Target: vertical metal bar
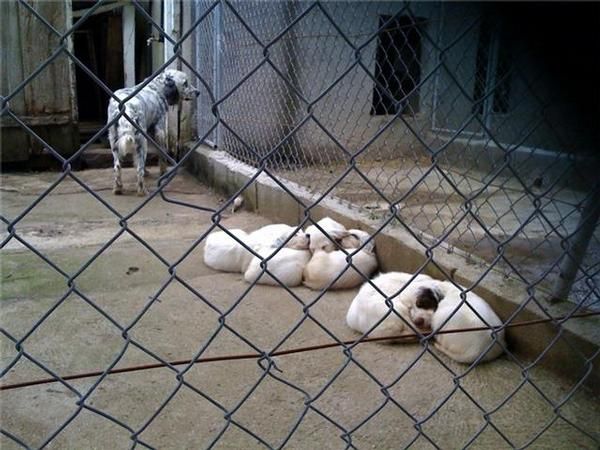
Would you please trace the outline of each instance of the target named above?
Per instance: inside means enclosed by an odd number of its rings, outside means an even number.
[[[79,117],[78,113],[77,92],[76,87],[75,66],[73,62],[70,58],[67,58],[69,81],[70,101],[71,115],[71,119],[73,122],[77,122]],[[64,0],[65,6],[65,29],[69,29],[73,23],[73,17],[72,0]],[[74,42],[73,35],[70,35],[67,39],[69,53],[70,52],[74,54]]]
[[[575,280],[577,273],[580,268],[588,246],[590,242],[600,217],[600,189],[597,188],[594,194],[588,197],[585,203],[577,227],[577,231],[569,239],[569,248],[561,262],[559,275],[556,280],[552,294],[551,301],[556,302],[567,300]]]
[[[200,71],[201,66],[201,49],[202,35],[200,31],[200,27],[198,27],[196,33],[194,33],[194,40],[195,54],[193,64],[196,69]],[[196,130],[199,132],[202,128],[201,120],[202,121],[201,97],[199,97],[195,100],[196,120]],[[195,22],[196,18],[201,14],[201,1],[195,1],[192,10],[194,15],[192,18],[192,22]]]
[[[166,34],[174,40],[178,40],[181,35],[181,5],[179,0],[165,0],[163,10],[164,8],[163,17],[163,28]],[[165,61],[174,55],[173,46],[169,41],[165,39],[164,46],[164,57]],[[181,69],[181,60],[177,60],[173,62],[174,68]]]
[[[431,119],[431,130],[436,129],[436,122],[439,97],[440,71],[441,70],[437,70],[434,77],[434,83],[432,104]],[[445,17],[444,3],[440,1],[439,6],[439,13],[438,32],[437,40],[436,44],[438,49],[437,54],[438,58],[438,62],[442,56],[440,51],[439,51],[442,47],[443,36],[444,26],[444,15]]]
[[[219,3],[214,10],[214,19],[213,26],[214,30],[213,65],[213,95],[216,100],[220,99],[221,93],[221,67],[222,39],[222,3]],[[214,133],[214,144],[215,148],[221,148],[221,131],[218,123]]]
[[[499,31],[495,26],[491,33],[490,43],[488,51],[488,61],[486,73],[485,88],[484,92],[485,100],[484,98],[482,117],[486,127],[490,130],[493,108],[493,104],[496,93],[490,93],[490,88],[496,85],[496,71],[498,58],[499,36]],[[483,21],[481,26],[489,25],[489,22]]]
[[[172,37],[173,12],[174,6],[173,4],[174,0],[165,0],[163,4],[163,28],[166,34],[170,37]],[[164,42],[164,60],[167,61],[172,55],[173,51],[173,47],[169,40],[165,39]]]
[[[175,41],[180,38],[180,4],[179,0],[165,0],[163,11],[163,28],[166,34]],[[177,105],[177,108],[170,107],[167,114],[167,149],[178,158],[180,105]],[[174,55],[173,45],[165,38],[164,47],[164,56],[165,62]],[[177,60],[168,66],[171,68],[181,68],[181,60]]]
[[[163,43],[164,39],[159,40],[152,41],[152,71],[157,70],[164,62],[164,45]],[[163,24],[162,9],[162,0],[152,0],[152,17],[154,21],[158,24]],[[158,32],[153,29],[151,35],[155,36],[159,36]]]

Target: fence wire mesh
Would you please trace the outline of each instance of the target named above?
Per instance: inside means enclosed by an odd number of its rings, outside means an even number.
[[[594,174],[586,169],[594,149],[591,135],[572,123],[550,106],[550,81],[544,78],[543,68],[525,62],[538,60],[537,49],[528,47],[527,35],[476,5],[405,5],[380,2],[352,4],[328,3],[324,10],[301,3],[279,7],[265,3],[243,2],[237,8],[257,36],[252,36],[234,14],[223,12],[220,55],[224,75],[220,87],[228,93],[242,77],[259,67],[221,107],[232,120],[237,137],[224,130],[221,147],[239,158],[255,163],[311,113],[309,120],[291,134],[269,161],[280,176],[313,189],[317,196],[335,184],[332,195],[377,217],[387,214],[390,202],[399,204],[402,221],[432,243],[441,235],[451,250],[455,246],[490,263],[497,254],[497,245],[510,236],[512,242],[504,249],[514,267],[502,263],[495,266],[510,276],[516,270],[533,277],[550,270],[543,283],[557,275],[557,260],[562,256],[561,236],[574,234],[587,193],[594,191]],[[306,14],[268,48],[268,61],[262,65],[263,43],[276,37],[283,27],[302,12]],[[597,267],[597,231],[591,240],[586,267]],[[355,166],[371,181],[371,186],[356,172],[345,174],[350,157],[345,150],[355,155]],[[475,216],[462,219],[465,198],[469,201]],[[245,144],[250,145],[259,155],[251,154]],[[390,98],[379,93],[388,90]],[[430,170],[433,157],[436,170]],[[331,22],[329,14],[340,20]]]
[[[138,447],[397,448],[596,448],[600,441],[597,408],[582,385],[595,378],[597,349],[579,348],[569,333],[577,314],[598,307],[600,252],[597,164],[597,80],[569,91],[560,78],[552,78],[531,32],[521,25],[533,16],[525,6],[518,20],[506,9],[470,3],[196,1],[182,11],[190,25],[175,39],[150,15],[144,2],[130,3],[156,36],[173,45],[173,54],[147,81],[172,64],[180,65],[199,88],[196,138],[176,162],[160,144],[158,149],[173,165],[147,197],[123,209],[89,184],[73,167],[111,122],[76,149],[58,148],[15,109],[20,97],[62,58],[85,73],[99,89],[119,101],[105,82],[75,55],[69,38],[108,1],[99,1],[62,29],[35,2],[17,1],[20,18],[41,23],[50,34],[52,50],[14,84],[3,82],[1,115],[61,165],[61,171],[18,213],[1,212],[5,230],[1,246],[7,259],[14,247],[30,252],[56,278],[53,284],[32,287],[58,293],[51,303],[32,314],[25,329],[10,325],[16,315],[27,315],[11,297],[2,319],[3,443],[17,448],[78,447],[82,439],[99,439],[89,428],[111,430],[106,443],[124,436],[121,446]],[[542,332],[546,348],[528,358],[508,347],[501,362],[461,367],[433,351],[430,336],[417,333],[417,346],[374,350],[361,340],[345,342],[340,306],[329,306],[330,291],[315,293],[279,286],[278,301],[294,305],[291,317],[264,317],[248,326],[236,320],[258,294],[256,282],[233,291],[225,278],[199,288],[184,269],[213,230],[231,231],[223,220],[236,195],[219,205],[197,204],[169,192],[196,149],[206,142],[255,168],[245,190],[262,174],[273,179],[305,212],[299,227],[315,223],[310,212],[328,196],[378,221],[377,235],[391,228],[403,228],[419,242],[427,263],[452,279],[436,258],[439,248],[465,256],[463,264],[478,267],[469,291],[494,271],[521,283],[524,300],[503,314],[506,328],[528,307],[536,305],[552,326]],[[108,237],[75,262],[65,263],[23,233],[23,224],[66,185],[77,187],[115,225]],[[138,244],[152,261],[159,284],[137,294],[135,313],[125,316],[86,289],[86,280],[125,237]],[[138,231],[138,219],[153,201],[210,216],[210,224],[175,256]],[[37,351],[41,329],[63,335],[52,323],[65,308],[89,321],[71,320],[82,329],[101,322],[101,347],[112,348],[96,360],[85,345],[56,341],[48,353]],[[309,322],[315,337],[335,346],[309,360],[277,354],[297,342],[293,337]],[[132,351],[164,370],[154,378],[112,382],[113,373]],[[171,313],[163,298],[183,298],[175,326],[192,333],[191,342],[177,328],[158,335],[160,344],[140,331],[143,322]],[[565,385],[550,382],[542,363],[555,349],[568,353],[577,377]],[[14,395],[5,386],[44,376],[59,385],[52,399],[21,386]],[[56,415],[50,427],[40,427],[21,413],[24,403]],[[219,342],[232,354],[221,372],[198,363],[222,355]],[[546,291],[571,302],[559,317],[543,298]],[[290,181],[311,189],[310,204],[296,197]],[[102,401],[102,391],[121,392],[124,403]],[[56,363],[59,352],[72,352],[73,364],[66,368]],[[87,385],[63,370],[87,373]],[[195,57],[185,59],[181,48],[191,44]],[[144,402],[144,409],[135,416],[129,403]],[[186,310],[201,307],[204,313],[186,318]],[[235,358],[256,358],[252,369]],[[579,111],[581,93],[593,99]],[[565,105],[565,98],[572,94],[577,105]],[[565,51],[560,57],[571,64],[573,58]],[[171,411],[183,402],[186,413]],[[189,358],[176,361],[184,347]],[[141,91],[140,85],[121,105]],[[227,300],[215,300],[224,289]]]

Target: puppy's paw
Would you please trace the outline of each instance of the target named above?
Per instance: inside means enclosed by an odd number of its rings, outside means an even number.
[[[144,187],[145,188],[138,188],[137,192],[137,196],[140,197],[144,197],[148,194],[148,190]]]

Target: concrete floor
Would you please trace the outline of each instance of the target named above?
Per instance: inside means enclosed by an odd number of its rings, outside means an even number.
[[[350,431],[354,448],[405,448],[417,435],[410,413],[430,440],[419,436],[410,448],[463,448],[479,430],[483,430],[471,447],[497,449],[523,446],[540,434],[530,449],[596,449],[600,442],[600,403],[590,393],[572,386],[536,365],[526,371],[508,356],[470,371],[438,354],[423,353],[420,344],[391,345],[364,344],[352,350],[353,362],[338,348],[275,357],[278,370],[271,369],[266,376],[254,359],[196,364],[182,376],[188,385],[180,386],[173,370],[164,368],[108,376],[88,394],[84,405],[109,415],[139,434],[139,439],[155,448],[204,448],[220,436],[215,447],[233,449],[265,448],[241,427],[251,430],[272,447],[279,447],[294,429],[284,448],[311,449],[347,448],[341,435]],[[83,271],[79,271],[120,229],[118,218],[68,177],[17,225],[16,233],[74,279],[76,289],[114,320],[114,324],[72,291],[33,332],[29,331],[69,291],[66,278],[12,238],[2,250],[1,327],[15,339],[25,338],[23,350],[61,375],[104,369],[121,355],[116,367],[155,363],[155,357],[170,361],[191,358],[210,341],[202,357],[269,351],[280,344],[282,349],[334,341],[329,332],[342,340],[357,337],[344,323],[344,315],[356,291],[329,292],[309,309],[310,317],[304,315],[302,303],[312,302],[318,294],[304,288],[293,288],[296,298],[280,288],[255,286],[236,304],[248,287],[240,275],[219,273],[203,266],[201,244],[176,267],[176,275],[188,285],[171,279],[166,265],[129,234],[122,234]],[[2,428],[31,447],[38,447],[78,411],[78,394],[56,383],[2,391],[0,398]],[[211,224],[211,214],[155,199],[127,221],[127,227],[170,264],[178,260]],[[131,448],[131,431],[84,408],[50,444],[49,448]],[[2,174],[2,217],[14,219],[60,176],[56,173]],[[75,174],[122,215],[130,212],[143,200],[132,194],[116,197],[110,193],[111,173],[110,169],[81,171]],[[181,173],[167,189],[172,198],[208,208],[217,207],[221,199],[192,178]],[[23,357],[2,378],[3,385],[49,376]],[[246,211],[224,217],[224,226],[252,230],[265,224],[267,220]],[[13,343],[4,335],[0,339],[2,368],[6,368],[18,355]],[[69,382],[80,395],[87,395],[98,377]],[[20,448],[4,435],[0,435],[1,449]],[[125,179],[133,189],[133,170],[125,169]],[[206,303],[227,314],[222,328],[218,313]],[[156,180],[156,168],[151,168],[150,184]],[[160,292],[159,301],[150,303],[150,298]],[[233,412],[228,423],[224,410]],[[121,334],[128,327],[127,340]]]

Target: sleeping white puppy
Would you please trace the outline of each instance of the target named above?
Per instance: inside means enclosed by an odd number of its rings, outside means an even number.
[[[311,246],[313,253],[311,258],[304,270],[304,285],[314,290],[320,290],[326,288],[335,279],[340,276],[329,289],[342,289],[353,288],[363,283],[376,269],[378,264],[375,252],[374,240],[368,241],[371,235],[361,230],[351,229],[338,241],[340,245],[346,252],[339,250],[328,251],[332,244],[326,237],[319,233],[315,236],[311,235]],[[352,267],[347,262],[348,254],[355,252],[358,248],[362,249],[352,256]]]
[[[204,261],[207,266],[219,271],[244,273],[255,256],[239,242],[223,231],[216,231],[207,236],[204,252]],[[285,243],[287,247],[298,248],[308,248],[308,237],[301,230],[297,233],[286,243],[286,239],[293,234],[296,228],[285,224],[271,224],[263,227],[249,234],[240,229],[229,230],[231,234],[244,243],[255,252],[260,248],[275,248]]]
[[[413,332],[406,322],[419,323],[424,332],[430,322],[433,311],[431,306],[437,302],[436,293],[427,285],[433,281],[428,275],[418,275],[408,284],[414,275],[400,272],[390,272],[379,275],[370,281],[384,294],[389,297],[393,296],[406,286],[403,291],[391,300],[395,313],[386,305],[384,297],[369,283],[365,283],[358,292],[350,306],[346,318],[348,326],[357,331],[365,333],[372,329],[384,316],[385,318],[368,336],[373,337],[379,337]],[[405,319],[401,319],[398,315]]]
[[[491,327],[498,327],[502,325],[502,321],[482,298],[472,292],[466,293],[466,302],[461,305],[461,290],[449,282],[436,281],[436,290],[442,297],[432,317],[431,328],[435,331],[443,330],[443,331],[462,328]],[[495,343],[490,330],[475,331],[458,333],[436,334],[434,344],[437,349],[456,361],[463,363],[471,363],[487,351],[480,361],[488,361],[494,359],[502,354],[505,343],[505,337],[504,328],[497,333]],[[448,317],[450,317],[447,323],[443,325]],[[477,311],[477,315],[473,310]]]
[[[273,285],[278,286],[280,282],[289,287],[301,285],[303,269],[310,258],[309,243],[309,236],[302,230],[298,231],[286,242],[289,236],[296,231],[294,227],[270,225],[250,234],[250,240],[255,250],[261,257],[253,257],[244,273],[244,279],[250,283],[255,281],[259,284]],[[274,254],[274,256],[266,262],[269,273],[263,271],[260,262]],[[274,240],[271,238],[279,233],[279,237]]]
[[[262,261],[258,256],[253,258],[244,274],[244,278],[247,282],[251,283],[256,280],[260,284],[279,286],[280,282],[286,286],[291,287],[299,286],[302,282],[302,276],[303,270],[310,257],[310,251],[306,249],[286,248],[281,248],[272,258],[267,261],[266,266],[269,273],[263,271],[260,265]],[[266,258],[272,255],[277,249],[268,247],[262,247],[256,251],[261,257]],[[270,275],[271,273],[275,278]]]
[[[253,255],[236,240],[223,231],[216,231],[207,236],[204,251],[204,262],[207,266],[219,271],[232,272],[243,272],[247,267]],[[248,242],[248,234],[240,229],[233,229],[229,232],[242,242]]]
[[[291,235],[295,233],[296,227],[284,224],[269,224],[258,229],[250,233],[249,234],[248,245],[254,248],[263,247],[277,247],[287,239]],[[301,238],[304,234],[300,229],[299,232],[295,234]]]
[[[466,293],[466,300],[471,307],[476,310],[477,315],[466,303],[461,304],[461,290],[451,283],[432,279],[425,275],[419,275],[392,302],[395,311],[413,324],[415,328],[425,333],[434,330],[434,347],[459,363],[472,363],[481,355],[486,352],[480,361],[489,361],[502,354],[505,343],[505,330],[498,331],[495,344],[490,330],[440,334],[436,332],[462,328],[470,328],[491,326],[498,327],[503,323],[483,299],[472,292]],[[363,333],[371,329],[389,310],[382,296],[367,282],[360,290],[351,305],[347,315],[347,322],[350,327]],[[392,295],[408,282],[412,275],[401,273],[388,273],[375,278],[372,282],[387,295]],[[377,337],[410,332],[410,327],[394,314],[390,314],[369,336]],[[477,314],[483,318],[485,322],[480,319]]]

